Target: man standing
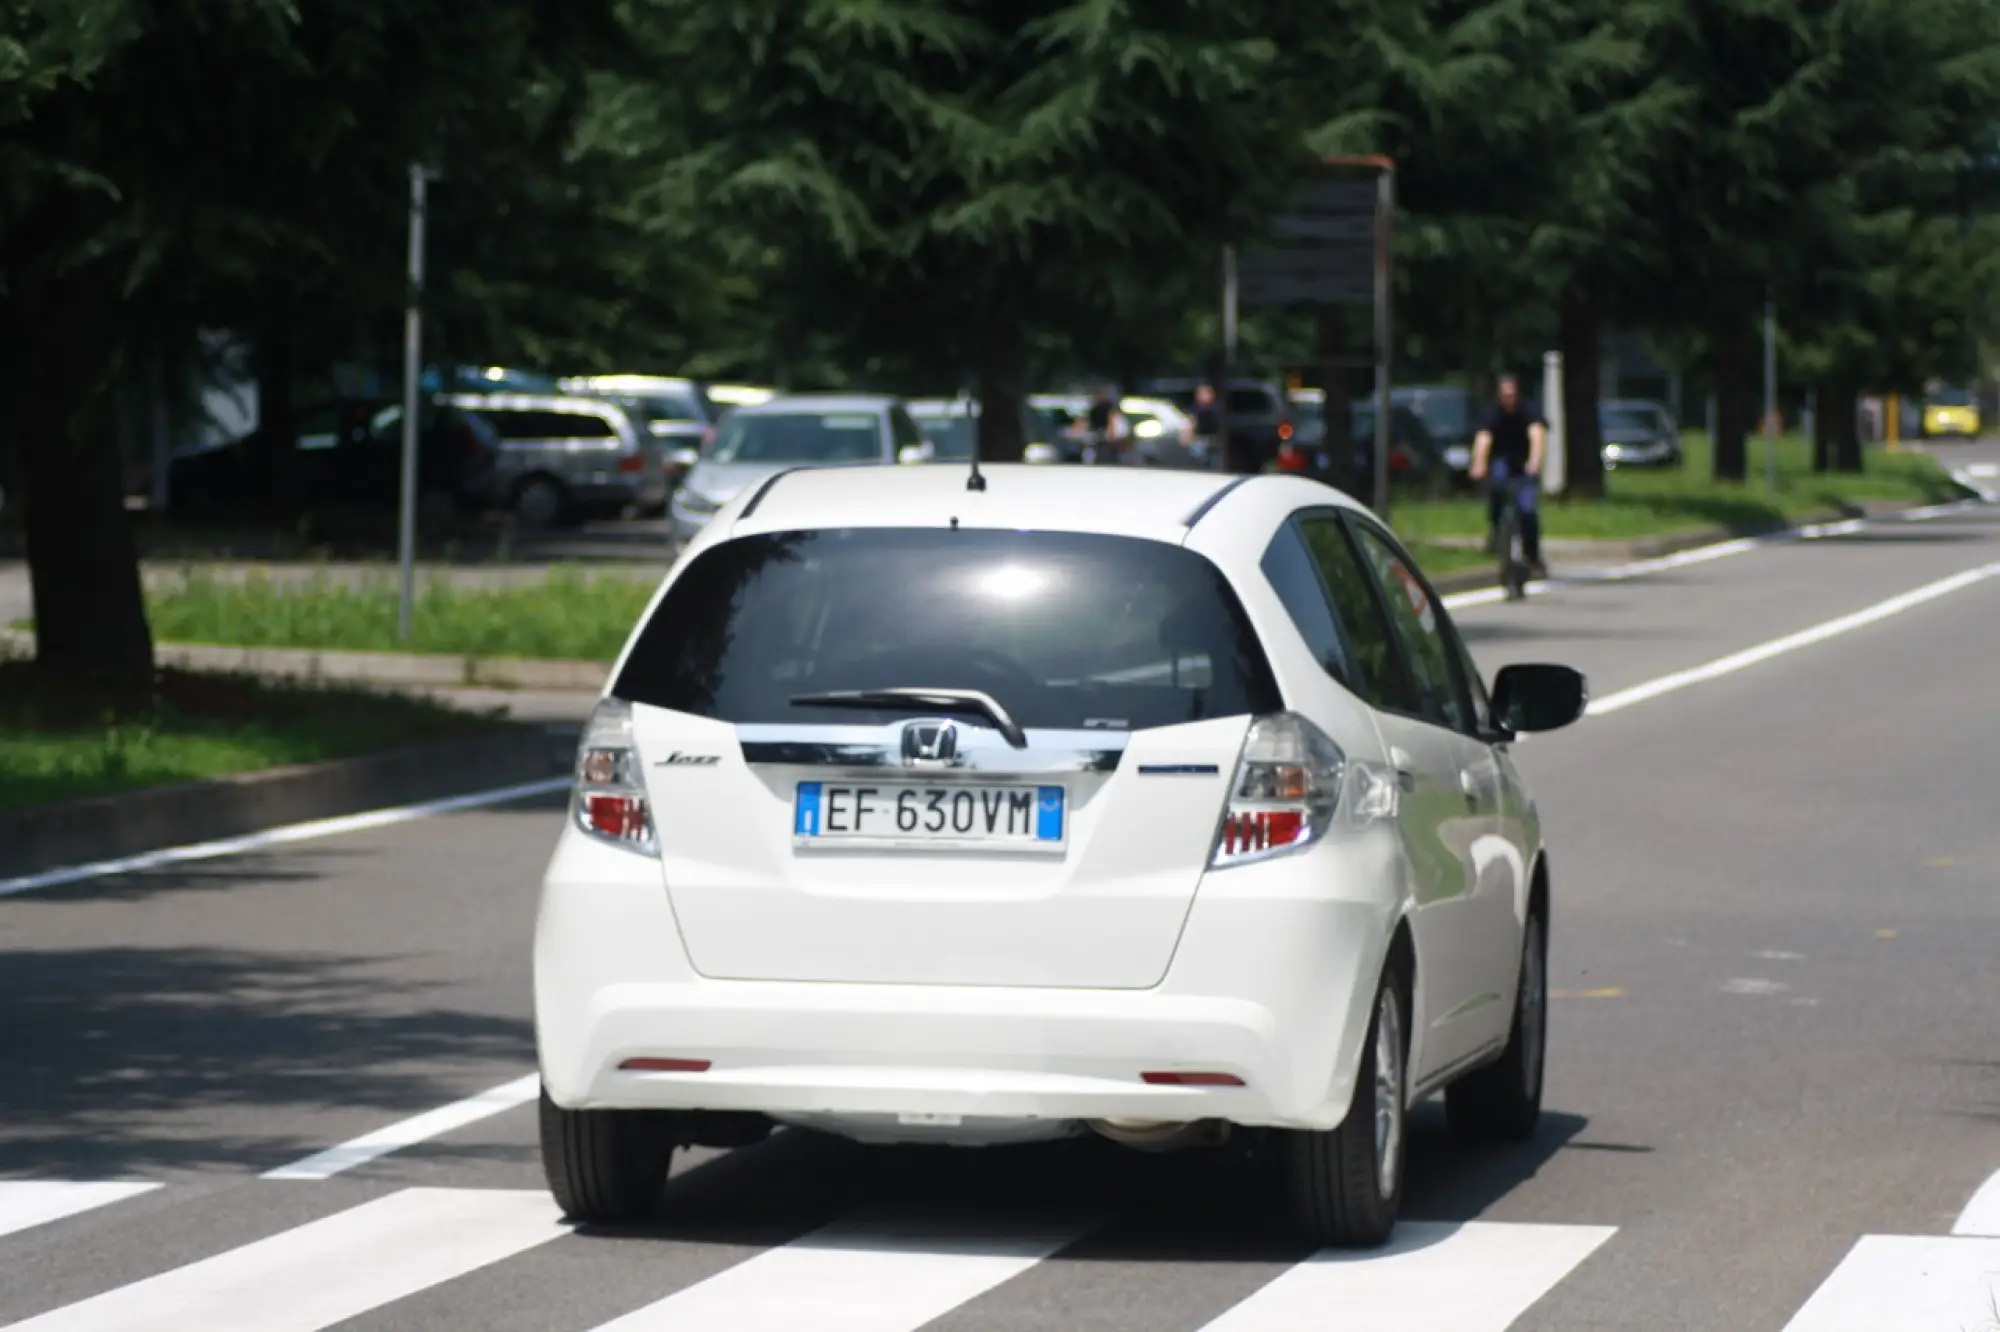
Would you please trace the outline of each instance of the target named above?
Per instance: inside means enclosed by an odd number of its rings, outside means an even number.
[[[1099,463],[1116,463],[1124,461],[1124,421],[1110,387],[1100,384],[1094,393],[1093,402],[1086,416],[1086,437],[1092,449],[1091,456]]]
[[[1224,456],[1221,415],[1216,399],[1215,389],[1211,384],[1204,382],[1196,387],[1192,417],[1193,443],[1204,465],[1220,466]]]
[[[1474,439],[1469,474],[1474,482],[1488,478],[1489,551],[1498,551],[1495,532],[1503,505],[1512,500],[1520,511],[1523,549],[1533,577],[1547,577],[1540,550],[1540,531],[1536,495],[1545,449],[1547,426],[1541,415],[1521,403],[1517,378],[1510,374],[1499,377],[1497,400]]]

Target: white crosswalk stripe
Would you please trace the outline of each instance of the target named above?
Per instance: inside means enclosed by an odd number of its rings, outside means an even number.
[[[43,1225],[148,1192],[158,1187],[156,1183],[86,1182],[29,1180],[25,1181],[0,1181],[0,1236]]]
[[[1042,1261],[1093,1227],[1088,1222],[1057,1222],[1023,1226],[944,1225],[919,1217],[857,1217],[828,1227],[746,1261],[710,1279],[604,1325],[593,1332],[796,1332],[911,1332]]]
[[[1323,1253],[1293,1268],[1206,1326],[1201,1332],[1325,1332],[1329,1310],[1338,1310],[1340,1332],[1503,1332],[1615,1232],[1608,1227],[1478,1223],[1402,1223],[1388,1247],[1367,1254]]]
[[[569,1233],[550,1197],[538,1191],[407,1189],[266,1239],[12,1325],[11,1332],[314,1332]]]
[[[164,1272],[102,1291],[6,1326],[4,1332],[316,1332],[371,1314],[396,1322],[398,1302],[552,1244],[592,1246],[606,1241],[575,1232],[542,1190],[406,1188]],[[1089,1322],[1091,1261],[1064,1262],[1062,1251],[1113,1219],[1090,1217],[964,1219],[890,1209],[851,1216],[616,1314],[590,1332],[916,1332],[976,1299],[1006,1300],[1006,1284],[1045,1263],[1074,1288],[1064,1305],[1079,1322]],[[1366,1253],[1322,1252],[1286,1269],[1197,1330],[1166,1308],[1153,1320],[1178,1332],[1324,1332],[1335,1309],[1341,1332],[1504,1332],[1552,1294],[1618,1232],[1604,1225],[1404,1222],[1390,1246]],[[1961,1231],[1951,1236],[1863,1236],[1786,1326],[1785,1332],[1987,1332],[2000,1327],[2000,1238]],[[145,1182],[0,1181],[0,1238],[133,1200],[163,1186]],[[530,1313],[552,1332],[587,1332],[564,1318],[565,1291],[551,1287],[546,1311]],[[641,1236],[628,1252],[640,1264],[654,1242]],[[0,1250],[0,1291],[11,1277],[5,1251]]]
[[[1789,1323],[1784,1332],[1987,1332],[2000,1326],[2000,1238],[1864,1236]]]

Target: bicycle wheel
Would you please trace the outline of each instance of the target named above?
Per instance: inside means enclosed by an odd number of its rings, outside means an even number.
[[[1508,600],[1524,599],[1527,579],[1527,567],[1522,555],[1521,545],[1520,516],[1511,501],[1502,509],[1498,528],[1501,583]]]

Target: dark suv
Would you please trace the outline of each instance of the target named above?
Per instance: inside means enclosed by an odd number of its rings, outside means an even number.
[[[1258,472],[1275,459],[1280,444],[1291,437],[1293,429],[1292,407],[1281,383],[1247,378],[1229,380],[1223,403],[1226,407],[1232,471]],[[1137,395],[1164,398],[1192,415],[1195,409],[1195,392],[1205,380],[1198,378],[1171,378],[1150,380],[1135,390]]]

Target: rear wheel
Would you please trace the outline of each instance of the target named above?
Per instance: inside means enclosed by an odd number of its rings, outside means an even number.
[[[1512,1028],[1506,1048],[1496,1062],[1472,1072],[1445,1089],[1447,1120],[1454,1134],[1469,1142],[1518,1141],[1531,1137],[1538,1123],[1542,1102],[1546,1039],[1547,986],[1546,981],[1547,926],[1539,910],[1529,916],[1524,934],[1522,961]]]
[[[1394,1229],[1402,1194],[1406,1136],[1409,979],[1400,956],[1392,955],[1379,988],[1348,1111],[1339,1127],[1330,1131],[1293,1131],[1284,1139],[1284,1163],[1297,1227],[1309,1242],[1339,1247],[1376,1247],[1387,1241]]]
[[[545,1176],[553,1197],[566,1216],[582,1224],[621,1224],[643,1218],[658,1201],[676,1144],[673,1117],[664,1111],[566,1110],[554,1104],[544,1088],[540,1098],[540,1144]]]
[[[565,521],[569,514],[570,505],[568,496],[562,485],[550,477],[538,475],[530,477],[521,484],[514,496],[514,509],[523,526],[533,529],[553,527]]]
[[[1524,598],[1528,572],[1521,550],[1520,518],[1511,499],[1501,512],[1497,532],[1497,544],[1500,558],[1501,582],[1509,600],[1516,600]]]

